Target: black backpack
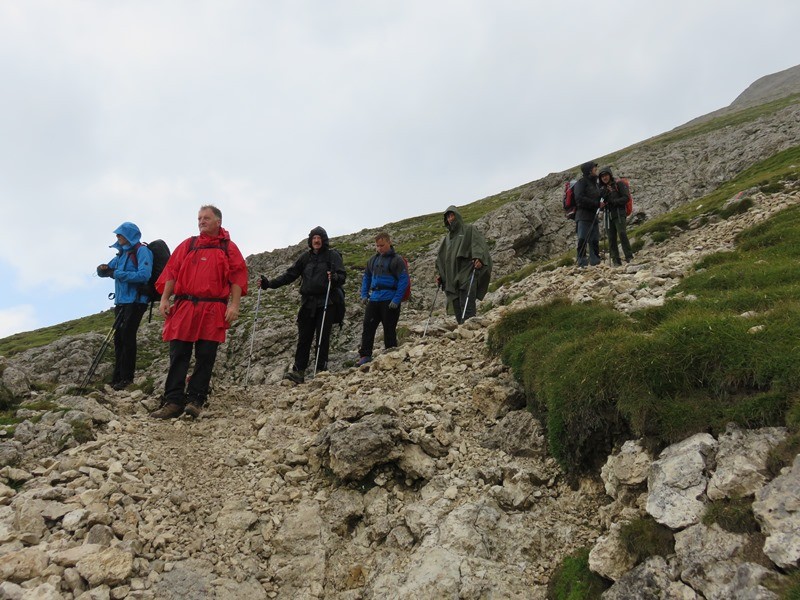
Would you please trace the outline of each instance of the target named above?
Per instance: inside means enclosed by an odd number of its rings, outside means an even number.
[[[152,310],[154,302],[160,297],[154,285],[163,271],[171,255],[169,248],[163,240],[158,239],[148,243],[139,243],[134,246],[129,253],[134,266],[138,269],[138,259],[136,254],[139,246],[145,246],[150,250],[153,255],[153,263],[151,275],[148,281],[138,286],[138,290],[140,294],[148,297],[150,301],[150,313],[148,321],[152,321]]]

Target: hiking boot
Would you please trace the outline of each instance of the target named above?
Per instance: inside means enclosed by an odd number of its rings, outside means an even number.
[[[184,411],[184,407],[174,403],[168,403],[155,411],[151,412],[149,416],[153,418],[164,419],[170,419],[179,417]]]
[[[132,381],[128,380],[123,380],[116,383],[112,384],[112,389],[119,391],[123,390],[132,384]]]
[[[292,369],[285,374],[284,379],[285,379],[297,384],[301,384],[304,383],[304,370],[298,370]]]
[[[196,402],[191,402],[186,405],[184,410],[186,414],[193,418],[199,418],[202,412],[203,407],[200,403]]]
[[[356,364],[359,367],[372,361],[372,357],[370,356],[362,356],[364,357],[360,357]]]

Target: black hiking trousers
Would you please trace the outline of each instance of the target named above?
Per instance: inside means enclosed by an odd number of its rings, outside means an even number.
[[[319,363],[316,370],[327,370],[327,365],[329,352],[330,334],[332,328],[331,315],[331,306],[329,305],[323,329],[324,306],[317,306],[312,300],[302,306],[297,316],[298,338],[298,343],[295,355],[294,366],[294,371],[304,371],[309,365],[309,357],[313,341],[316,337],[315,355],[310,359],[315,362],[317,350],[319,354]]]
[[[209,393],[210,382],[218,348],[219,342],[207,340],[199,340],[192,342],[173,340],[170,343],[170,365],[165,384],[164,398],[166,403],[173,403],[184,407],[188,401],[199,406],[204,406]],[[188,383],[186,379],[189,370],[193,349],[194,351],[195,365],[194,370]]]
[[[115,363],[112,378],[112,385],[122,382],[132,382],[134,377],[137,353],[137,333],[143,316],[147,308],[147,304],[140,303],[116,304],[115,311],[116,318],[120,320],[114,335]]]
[[[361,342],[358,354],[362,357],[371,357],[373,352],[375,335],[379,324],[383,324],[384,346],[387,349],[392,348],[397,346],[397,338],[396,329],[400,314],[400,305],[395,309],[389,308],[390,300],[366,303]]]

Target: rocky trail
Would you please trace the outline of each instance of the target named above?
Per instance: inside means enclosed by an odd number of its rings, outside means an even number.
[[[79,405],[98,424],[95,439],[51,457],[38,455],[30,442],[20,441],[20,463],[0,469],[0,473],[0,598],[160,599],[309,598],[543,598],[555,565],[570,551],[593,544],[613,518],[601,479],[587,479],[571,488],[547,450],[539,423],[524,409],[524,397],[505,366],[485,351],[487,331],[506,312],[561,296],[580,303],[595,298],[626,312],[659,303],[703,255],[731,248],[736,233],[799,201],[800,192],[770,195],[751,193],[754,206],[745,213],[676,234],[661,244],[647,246],[626,267],[562,268],[534,275],[489,294],[493,309],[457,328],[452,319],[437,315],[425,340],[420,337],[428,314],[406,310],[401,320],[413,333],[402,346],[361,367],[323,374],[298,387],[286,382],[241,387],[218,377],[207,411],[197,420],[156,421],[146,416],[158,400],[139,391],[98,393]]]

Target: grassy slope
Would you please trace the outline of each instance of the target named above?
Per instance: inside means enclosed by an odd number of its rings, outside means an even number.
[[[593,466],[592,459],[606,455],[613,442],[627,436],[644,436],[656,448],[701,431],[719,432],[731,421],[750,427],[800,423],[800,354],[796,353],[800,329],[800,208],[793,208],[739,236],[737,251],[710,256],[696,266],[696,272],[675,288],[665,306],[635,313],[629,318],[604,305],[571,305],[563,299],[508,315],[490,335],[490,348],[503,356],[525,387],[531,409],[546,422],[550,449],[567,471],[574,473]],[[798,181],[799,148],[793,148],[752,167],[725,186],[726,193],[716,192],[678,211],[693,212],[700,204],[718,214],[721,199],[758,184],[772,188],[778,180]],[[675,226],[674,217],[666,214],[661,220]],[[693,295],[698,299],[690,302],[674,294]],[[756,325],[764,328],[756,333],[749,331]],[[750,310],[755,316],[740,316]]]

